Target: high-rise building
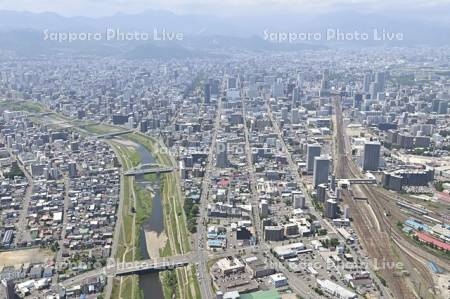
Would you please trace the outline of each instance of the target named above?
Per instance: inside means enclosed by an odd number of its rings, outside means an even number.
[[[314,158],[313,180],[313,184],[315,188],[317,186],[320,184],[327,183],[328,181],[328,177],[330,166],[330,158],[327,156],[320,156]]]
[[[128,127],[131,129],[135,128],[134,127],[134,120],[133,116],[130,116],[128,119]]]
[[[272,85],[271,92],[271,93],[273,97],[283,97],[284,95],[284,88],[282,83],[280,82],[276,82]]]
[[[281,116],[283,121],[286,122],[288,121],[288,112],[289,112],[287,107],[282,107],[281,110]]]
[[[269,212],[268,204],[267,200],[261,200],[260,205],[259,203],[260,212],[260,216],[263,218],[268,216]]]
[[[211,79],[209,80],[210,88],[210,94],[216,96],[220,95],[219,94],[219,87],[220,83],[219,82],[217,79]]]
[[[71,151],[78,151],[79,149],[79,143],[76,141],[74,141],[70,143],[70,147]]]
[[[330,88],[329,75],[329,71],[330,70],[326,69],[323,71],[321,83],[321,87],[319,91],[319,96],[322,97],[326,97],[330,95]]]
[[[77,171],[76,162],[72,161],[70,163],[69,161],[68,167],[69,177],[72,178],[76,177],[77,173]]]
[[[9,279],[5,279],[0,282],[0,298],[9,299],[14,299],[19,298],[15,291],[15,284],[13,280]]]
[[[346,205],[345,204],[344,209],[343,217],[346,219],[350,218],[350,209],[348,205]]]
[[[144,133],[147,132],[148,128],[148,121],[146,120],[142,120],[139,124],[139,128],[140,132]]]
[[[328,199],[325,203],[325,217],[332,219],[338,218],[337,217],[337,204],[336,200],[332,199]]]
[[[268,226],[264,227],[264,239],[267,241],[282,241],[284,238],[284,228],[281,226]]]
[[[298,124],[300,121],[300,114],[298,109],[297,108],[293,108],[291,112],[292,116],[291,121],[292,124]]]
[[[358,109],[361,110],[361,105],[363,102],[363,95],[359,93],[357,94],[355,94],[354,97],[353,107]]]
[[[369,84],[369,92],[371,96],[371,99],[377,99],[378,97],[378,93],[382,93],[385,91],[386,87],[386,78],[387,74],[384,72],[377,72],[375,76],[375,81]]]
[[[314,164],[314,158],[321,155],[321,146],[318,144],[308,144],[307,147],[307,158],[306,163],[307,173],[310,174],[313,172]]]
[[[376,99],[378,92],[380,92],[379,86],[377,82],[374,82],[370,83],[369,89],[370,97],[372,99]]]
[[[363,91],[364,93],[368,93],[369,92],[370,84],[372,81],[372,73],[368,72],[369,73],[365,73],[364,76],[363,87]]]
[[[217,150],[216,152],[217,156],[216,167],[220,168],[224,168],[228,167],[227,148],[227,141],[223,139],[217,141]]]
[[[441,102],[441,100],[437,99],[433,99],[431,105],[432,112],[436,112],[436,114],[439,110],[439,106]]]
[[[293,193],[293,205],[294,209],[304,209],[306,206],[306,200],[304,195],[299,193],[295,193],[294,195]]]
[[[294,87],[292,91],[292,106],[293,108],[297,107],[297,104],[300,100],[300,88],[298,87]]]
[[[380,92],[383,92],[385,90],[386,86],[386,73],[384,72],[377,72],[375,78],[375,83],[376,81],[379,87]]]
[[[363,170],[378,170],[380,165],[380,158],[381,144],[378,142],[367,142],[364,144],[364,148],[362,166]]]
[[[209,103],[210,102],[211,92],[211,87],[210,83],[206,83],[204,84],[203,93],[205,103]]]
[[[447,114],[448,112],[448,102],[446,101],[441,101],[439,104],[438,110],[438,114]]]
[[[230,89],[236,89],[237,87],[237,78],[233,77],[229,77],[227,80],[227,87],[228,91]]]

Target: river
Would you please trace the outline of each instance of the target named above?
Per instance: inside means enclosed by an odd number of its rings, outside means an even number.
[[[140,229],[140,251],[143,258],[150,259],[149,250],[147,247],[146,233],[153,232],[159,235],[164,233],[164,227],[163,208],[161,196],[159,176],[156,182],[145,181],[144,176],[136,176],[136,182],[143,187],[151,186],[154,192],[154,196],[152,202],[152,209],[151,216],[145,221]],[[139,276],[139,286],[143,291],[145,299],[149,298],[156,299],[164,298],[162,286],[158,272],[144,274]],[[146,164],[155,163],[155,160],[151,153],[144,147],[142,145],[138,145],[136,149],[140,156],[142,164]]]

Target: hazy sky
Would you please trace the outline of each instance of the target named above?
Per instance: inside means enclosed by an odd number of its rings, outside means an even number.
[[[146,0],[0,0],[0,9],[13,10],[23,10],[35,12],[55,12],[67,16],[104,16],[114,14],[118,12],[129,13],[136,13],[151,9],[162,9],[184,14],[191,13],[218,15],[245,15],[282,13],[307,13],[330,10],[341,8],[352,8],[370,11],[383,11],[400,10],[404,8],[422,10],[438,8],[443,6],[450,7],[450,0],[162,0],[156,1]]]

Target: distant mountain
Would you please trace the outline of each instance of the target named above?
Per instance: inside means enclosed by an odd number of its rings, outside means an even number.
[[[123,57],[133,59],[138,59],[149,58],[165,60],[172,59],[195,58],[203,57],[209,55],[206,53],[201,51],[189,49],[180,46],[174,45],[157,45],[148,43],[137,46],[123,55]]]
[[[121,55],[132,48],[124,43],[108,43],[100,41],[88,41],[90,42],[81,41],[68,43],[44,40],[44,37],[42,32],[34,30],[24,30],[0,31],[0,50],[6,50],[11,51],[21,56],[30,57],[45,55],[65,54],[68,55],[72,54],[101,55]]]
[[[365,13],[360,11],[348,10],[299,15],[291,15],[220,17],[189,14],[181,15],[166,11],[149,10],[138,14],[118,14],[108,17],[95,18],[81,17],[66,17],[53,13],[38,13],[7,11],[0,10],[0,48],[12,49],[23,55],[34,55],[62,51],[91,54],[137,56],[144,55],[162,57],[165,53],[159,53],[161,49],[178,57],[184,57],[204,55],[208,52],[224,52],[228,49],[239,49],[257,51],[290,51],[302,49],[316,49],[324,47],[385,46],[450,45],[450,22],[446,22],[439,18],[433,21],[431,15],[426,19],[404,13]],[[106,42],[105,40],[84,42],[51,42],[43,40],[43,31],[56,32],[85,32],[105,34],[107,29],[118,29],[123,32],[146,32],[151,34],[154,29],[183,34],[184,40],[176,42],[172,41],[166,42],[155,41],[143,42],[132,41]],[[355,40],[339,40],[327,38],[327,30],[350,34],[365,33],[369,35],[369,41]],[[321,39],[298,39],[292,42],[275,40],[285,33],[291,33],[300,36],[307,34],[321,34]],[[401,33],[402,39],[389,40],[386,36],[380,36],[386,40],[378,41],[373,40],[375,28],[379,34],[386,32],[390,34]],[[275,39],[268,38],[268,34]]]

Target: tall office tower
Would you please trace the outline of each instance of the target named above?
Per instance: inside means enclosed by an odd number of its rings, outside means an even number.
[[[267,217],[269,213],[269,205],[267,200],[261,200],[260,205],[259,203],[260,215],[263,218]]]
[[[447,114],[448,112],[448,102],[446,101],[441,101],[439,104],[438,110],[438,114]]]
[[[381,144],[378,142],[366,142],[364,145],[363,161],[362,166],[363,170],[378,170],[378,169],[380,165],[380,158]]]
[[[322,79],[321,84],[321,89],[324,90],[328,90],[329,88],[329,81],[326,79]]]
[[[297,87],[301,88],[303,84],[302,74],[299,72],[297,74],[296,84],[297,82]]]
[[[372,82],[371,84],[370,82],[369,90],[370,98],[372,99],[376,99],[378,92],[380,92],[379,85],[377,82]]]
[[[320,90],[319,92],[319,96],[322,97],[326,97],[330,95],[330,89],[329,76],[329,72],[326,68],[326,70],[324,70],[322,77]]]
[[[310,174],[313,172],[314,166],[314,158],[320,156],[321,152],[321,146],[318,144],[308,144],[307,147],[307,159],[306,163],[307,173]]]
[[[217,151],[216,155],[217,155],[216,167],[220,168],[224,168],[228,167],[227,150],[227,141],[223,139],[217,141]]]
[[[134,119],[131,115],[128,119],[128,127],[131,129],[135,128],[134,127]]]
[[[332,199],[328,199],[325,203],[325,217],[332,219],[338,218],[337,217],[337,204],[336,200]]]
[[[292,109],[291,114],[292,118],[291,116],[291,123],[294,124],[298,124],[300,121],[300,117],[299,110],[297,108],[293,108],[295,109]]]
[[[77,169],[76,162],[72,161],[70,163],[69,161],[68,167],[69,177],[72,178],[76,177],[77,173]]]
[[[210,94],[213,95],[218,96],[219,94],[219,84],[220,84],[218,80],[216,79],[210,79]]]
[[[234,77],[229,77],[227,80],[227,89],[236,89],[237,87],[237,79]]]
[[[436,112],[436,114],[439,110],[439,106],[441,102],[441,100],[437,99],[433,99],[431,105],[432,105],[431,110],[432,108],[432,112]]]
[[[210,102],[211,92],[211,87],[210,83],[206,83],[204,84],[203,93],[205,103],[209,103]]]
[[[280,82],[274,82],[271,89],[271,93],[273,97],[283,97],[284,95],[284,91],[283,84]]]
[[[330,166],[330,158],[327,156],[320,156],[314,158],[313,180],[313,183],[314,187],[318,186],[319,184],[328,183],[328,177]]]
[[[322,73],[322,80],[327,81],[329,80],[329,73],[330,75],[329,69],[324,69]]]
[[[292,94],[292,106],[293,108],[297,107],[297,103],[299,103],[300,99],[300,87],[295,87],[294,89],[293,87]]]
[[[379,87],[380,91],[380,92],[384,92],[386,87],[386,76],[387,76],[386,72],[377,72],[375,78],[375,83],[376,81]]]
[[[358,109],[361,110],[361,105],[363,101],[363,95],[359,93],[358,93],[354,95],[354,98],[353,107]]]
[[[304,195],[299,193],[295,193],[294,195],[293,193],[293,205],[294,209],[304,209],[306,206],[306,200]]]
[[[288,108],[286,107],[282,107],[281,110],[281,115],[283,122],[287,122],[288,120]]]
[[[369,72],[364,74],[363,89],[364,94],[365,93],[369,93],[369,90],[370,84],[372,81],[372,73]]]
[[[294,83],[290,82],[287,85],[286,92],[287,94],[291,94],[291,96],[295,87],[296,87]]]

